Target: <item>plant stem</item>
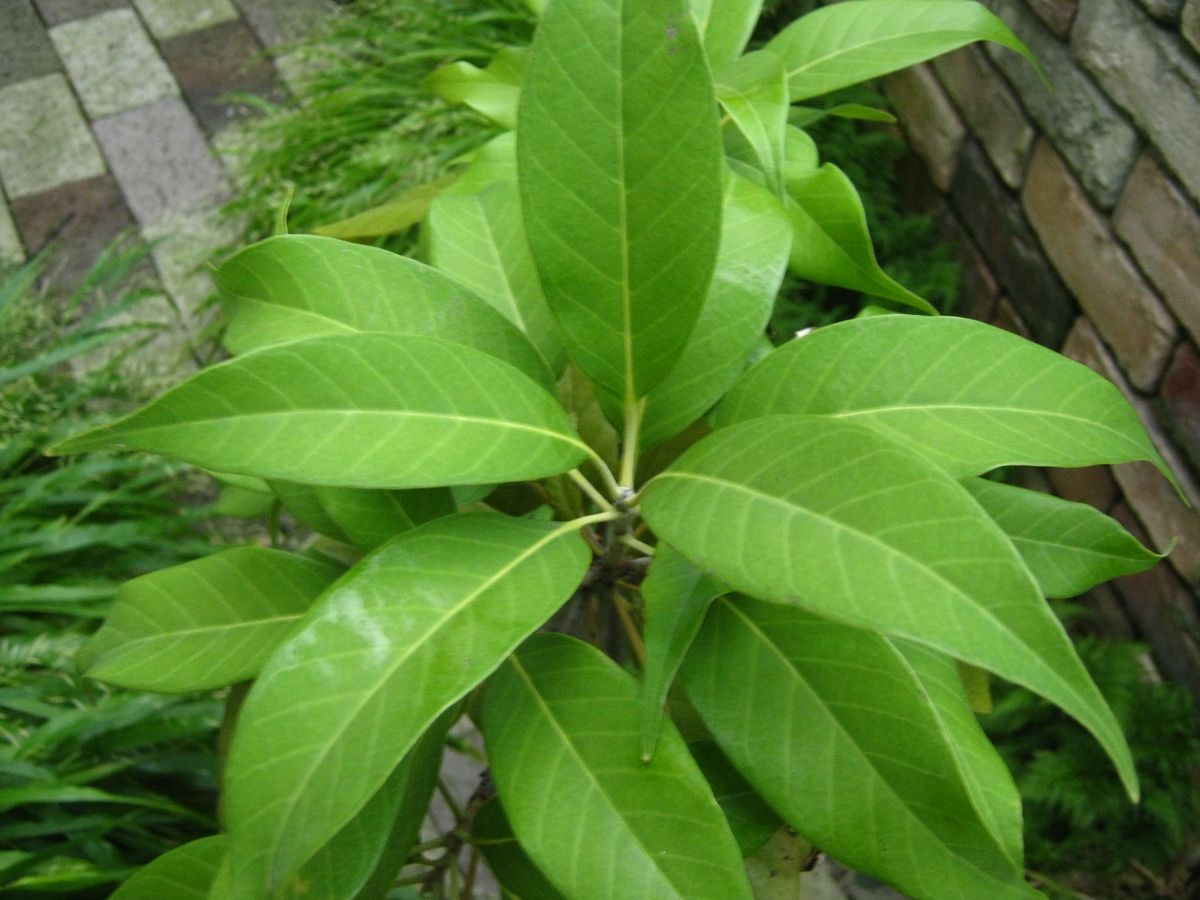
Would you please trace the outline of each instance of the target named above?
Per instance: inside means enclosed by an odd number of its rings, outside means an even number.
[[[613,506],[591,483],[578,469],[574,469],[567,473],[575,484],[603,510],[612,510]]]
[[[639,540],[631,535],[627,534],[617,538],[618,541],[646,555],[651,557],[655,555],[655,548]]]
[[[610,494],[614,500],[620,497],[620,484],[610,468],[600,456],[593,451],[590,458],[605,484]]]
[[[646,660],[646,650],[644,642],[631,615],[629,602],[619,593],[614,591],[612,598],[624,630],[640,666],[644,668]]]
[[[437,784],[438,789],[455,819],[456,825],[460,825],[464,820],[464,815],[461,808],[455,799],[444,779],[439,778]]]
[[[626,404],[626,416],[625,429],[623,437],[619,484],[632,490],[635,485],[636,471],[641,420],[645,407],[646,399]]]
[[[594,524],[614,521],[623,517],[624,514],[614,509],[598,513],[580,517],[563,524],[561,530],[578,530]]]

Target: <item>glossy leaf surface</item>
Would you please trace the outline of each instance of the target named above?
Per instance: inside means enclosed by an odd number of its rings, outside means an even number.
[[[1097,584],[1121,576],[1147,570],[1163,557],[1146,548],[1115,520],[1086,504],[1072,502],[1047,494],[982,479],[967,479],[962,483],[1011,539],[1045,594],[1053,599],[1078,596]]]
[[[484,702],[484,729],[493,775],[514,831],[531,858],[562,893],[570,897],[675,898],[725,900],[750,897],[737,845],[705,780],[673,727],[665,724],[653,762],[639,762],[638,688],[634,680],[595,648],[563,635],[543,634],[523,644],[489,683]]]
[[[498,799],[494,798],[482,806],[476,814],[472,824],[472,835],[477,840],[488,865],[505,891],[522,900],[565,900],[562,894],[553,887],[520,846]]]
[[[714,76],[717,97],[753,150],[768,186],[777,196],[783,194],[788,118],[788,100],[786,78],[782,61],[770,51],[758,51],[743,56],[719,69]]]
[[[67,440],[55,448],[62,453],[115,447],[150,451],[218,470],[308,483],[360,487],[426,487],[543,477],[573,468],[588,452],[571,428],[564,412],[553,397],[516,369],[479,351],[432,338],[366,333],[306,340],[270,348],[206,369],[141,409],[109,425]]]
[[[764,188],[738,176],[728,176],[720,248],[716,267],[700,317],[679,361],[666,380],[649,393],[643,416],[641,439],[643,446],[652,446],[680,432],[714,405],[742,374],[769,319],[785,270],[792,237],[780,204]]]
[[[237,547],[125,582],[104,627],[88,642],[79,661],[94,678],[124,687],[162,692],[183,692],[213,689],[253,678],[274,649],[328,585],[341,574],[339,568],[311,559],[261,547]]]
[[[699,28],[710,67],[715,70],[737,58],[745,48],[752,34],[762,9],[763,0],[692,0],[690,6]]]
[[[808,174],[794,173],[788,180],[787,214],[793,231],[793,240],[790,267],[795,274],[807,280],[838,286],[885,298],[928,313],[935,313],[934,308],[926,301],[902,286],[883,271],[876,258],[861,200],[854,185],[842,171],[831,164],[826,164]]]
[[[1002,465],[1082,466],[1147,459],[1169,473],[1132,408],[1112,384],[1084,366],[1012,334],[975,321],[951,317],[879,316],[854,320],[823,328],[778,349],[736,384],[717,412],[716,424],[724,425],[774,413],[817,414],[860,422],[913,446],[917,452],[958,476],[977,475]]]
[[[184,844],[159,857],[137,871],[112,894],[112,900],[162,900],[169,897],[173,900],[205,900],[226,852],[227,840],[224,835],[214,835]]]
[[[442,712],[488,675],[523,638],[544,622],[573,592],[589,562],[588,549],[573,527],[482,513],[440,519],[391,541],[366,558],[325,594],[303,625],[273,655],[248,696],[232,746],[227,774],[227,810],[237,882],[265,886],[277,884],[300,866],[360,810],[426,728]]]
[[[235,355],[303,338],[368,331],[435,337],[473,347],[511,364],[548,388],[554,383],[545,363],[526,338],[476,294],[435,269],[382,249],[317,236],[291,235],[271,238],[242,250],[222,265],[214,275],[231,315],[224,343]]]
[[[726,754],[769,803],[801,834],[845,863],[885,879],[913,896],[1023,898],[1035,896],[976,810],[942,720],[935,715],[903,657],[877,632],[835,624],[795,608],[725,597],[713,605],[682,673],[689,696]]]
[[[1132,794],[1137,780],[1121,730],[1010,541],[958,482],[905,447],[864,426],[828,417],[772,416],[718,431],[693,447],[643,491],[642,512],[658,536],[733,588],[762,599],[799,606],[838,621],[912,639],[1024,685],[1061,706],[1094,733],[1113,760]]]
[[[713,740],[689,740],[688,749],[703,773],[724,813],[741,851],[745,857],[759,850],[782,825],[780,818],[731,764]]]
[[[768,47],[786,61],[791,101],[796,101],[825,93],[902,69],[979,40],[993,41],[1029,57],[1030,53],[999,18],[978,2],[936,0],[851,0],[815,10],[790,25],[769,42]]]
[[[509,129],[515,127],[517,108],[524,67],[524,52],[511,48],[503,48],[486,68],[482,69],[466,61],[455,62],[438,69],[425,80],[423,87],[449,103],[466,105],[501,127]]]
[[[675,0],[596,0],[549,4],[535,40],[520,108],[517,142],[522,204],[528,236],[549,305],[559,323],[570,355],[598,385],[624,401],[637,400],[665,378],[679,358],[702,307],[720,239],[721,155],[712,84],[693,20]]]

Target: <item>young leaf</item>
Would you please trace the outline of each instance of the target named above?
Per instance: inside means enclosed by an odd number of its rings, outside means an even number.
[[[528,237],[550,308],[559,322],[570,355],[596,384],[628,403],[642,397],[666,377],[678,359],[699,314],[715,260],[719,236],[721,192],[721,152],[712,84],[693,20],[676,0],[598,0],[549,4],[536,37],[520,105],[517,144],[522,203]]]
[[[1163,557],[1147,549],[1116,521],[1088,505],[1067,501],[1051,495],[982,479],[965,479],[963,484],[1012,541],[1046,596],[1054,598],[1074,597],[1101,583],[1120,576],[1145,571]]]
[[[714,78],[717,97],[753,150],[771,191],[782,198],[784,192],[784,176],[788,119],[788,101],[786,79],[782,61],[770,51],[758,51],[741,57],[716,71]]]
[[[643,596],[646,607],[645,645],[646,655],[642,689],[642,727],[641,754],[644,761],[652,758],[663,718],[663,708],[672,682],[712,600],[726,592],[727,588],[705,574],[667,544],[660,544],[643,585]]]
[[[942,0],[851,0],[815,10],[792,23],[766,45],[785,60],[791,101],[796,101],[816,96],[911,66],[979,40],[994,41],[1033,60],[1029,51],[1001,20],[977,2],[946,2]]]
[[[1114,385],[1084,366],[1003,330],[962,318],[889,315],[857,319],[822,328],[775,351],[738,382],[718,410],[714,422],[719,426],[776,413],[827,415],[863,423],[909,445],[956,476],[977,475],[1002,465],[1082,466],[1138,460],[1152,461],[1168,478],[1172,477],[1131,407]]]
[[[768,321],[784,274],[792,237],[779,202],[763,187],[731,173],[727,181],[718,263],[699,319],[680,360],[667,378],[649,393],[643,415],[641,442],[647,448],[679,433],[714,405],[743,372]]]
[[[415,186],[391,200],[347,218],[312,230],[313,234],[350,241],[386,236],[402,232],[424,220],[433,201],[448,187],[454,183],[456,176],[447,175],[428,183]]]
[[[1112,758],[1131,795],[1136,795],[1136,777],[1122,732],[1010,541],[957,481],[904,446],[867,427],[825,416],[771,416],[721,430],[701,441],[644,489],[641,511],[659,537],[731,587],[764,600],[797,605],[834,620],[914,640],[1016,681],[1056,703],[1091,731]]]
[[[454,189],[444,193],[431,207],[425,232],[432,264],[476,293],[528,335],[555,372],[560,371],[566,358],[561,339],[546,302],[526,237],[516,179],[515,138],[507,133],[481,148],[473,162]]]
[[[307,558],[260,547],[237,547],[125,582],[104,627],[86,644],[78,662],[92,677],[127,688],[163,692],[182,692],[208,690],[253,678],[272,651],[340,572],[336,567]]]
[[[227,838],[223,835],[215,835],[186,843],[157,858],[137,871],[111,895],[112,900],[159,900],[169,897],[173,900],[205,900],[226,852]]]
[[[484,70],[468,62],[460,61],[439,68],[426,79],[423,86],[448,103],[466,105],[501,127],[511,129],[515,127],[517,106],[524,73],[525,50],[504,47]]]
[[[69,453],[106,448],[143,449],[217,470],[317,484],[377,488],[425,487],[538,478],[569,470],[588,455],[588,449],[573,432],[561,406],[527,376],[499,360],[468,347],[426,337],[363,333],[305,340],[266,349],[206,369],[133,414],[55,445],[54,452]]]
[[[798,609],[727,597],[714,603],[681,673],[689,695],[724,752],[759,793],[803,836],[847,864],[884,879],[915,897],[1029,898],[1035,894],[977,809],[952,746],[955,735],[947,730],[904,658],[877,632],[831,623]]]
[[[373,490],[333,487],[316,487],[316,496],[330,518],[351,543],[365,550],[371,550],[393,537],[434,519],[454,513],[457,507],[449,490],[444,488],[401,491]]]
[[[545,363],[528,339],[479,297],[439,271],[386,250],[323,237],[294,235],[271,238],[246,248],[225,262],[214,275],[232,317],[224,339],[227,347],[236,354],[310,337],[369,331],[435,337],[473,347],[513,365],[549,389],[554,381]]]
[[[517,644],[543,622],[570,596],[587,567],[589,554],[575,527],[479,513],[441,518],[397,538],[372,553],[328,591],[303,624],[270,658],[247,698],[230,751],[226,799],[235,881],[258,890],[271,888],[293,873],[360,810],[430,723],[490,673]]]
[[[690,6],[697,21],[710,67],[714,71],[735,60],[740,56],[750,39],[763,7],[763,0],[692,0]]]
[[[867,227],[866,216],[856,188],[846,175],[834,165],[828,163],[807,174],[789,173],[787,211],[793,232],[790,270],[804,279],[820,283],[835,285],[891,300],[931,314],[937,311],[925,300],[897,283],[880,268]]]
[[[632,678],[593,647],[563,635],[542,634],[525,643],[489,683],[484,701],[484,733],[497,789],[518,839],[544,874],[567,896],[749,899],[740,853],[711,791],[673,726],[665,725],[654,760],[647,765],[639,761],[638,687]]]

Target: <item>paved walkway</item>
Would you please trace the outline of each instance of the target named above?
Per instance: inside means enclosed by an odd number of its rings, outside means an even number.
[[[201,266],[211,249],[236,236],[212,214],[229,195],[233,178],[214,152],[249,112],[224,98],[237,91],[286,100],[288,77],[296,72],[296,57],[274,54],[302,37],[329,0],[0,0],[0,259],[22,260],[57,239],[56,282],[71,285],[88,269],[98,252],[119,234],[135,231],[154,242],[153,261],[161,282],[185,322],[212,286]]]

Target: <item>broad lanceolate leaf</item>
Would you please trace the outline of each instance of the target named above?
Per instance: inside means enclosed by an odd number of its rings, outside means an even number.
[[[258,890],[279,884],[346,824],[382,785],[394,767],[434,719],[489,674],[520,641],[545,621],[571,594],[585,572],[590,554],[574,526],[481,514],[444,517],[399,537],[368,556],[325,594],[304,623],[270,659],[247,698],[232,745],[227,775],[226,813],[231,835],[235,880]]]
[[[774,812],[732,765],[712,739],[688,740],[688,749],[702,771],[723,811],[743,855],[747,856],[759,850],[782,825],[779,815]]]
[[[942,0],[851,0],[818,9],[791,24],[766,45],[786,61],[791,101],[796,101],[825,93],[902,69],[979,40],[995,41],[1032,59],[1028,50],[997,17],[977,2],[946,2]]]
[[[527,241],[516,179],[515,137],[506,133],[483,147],[459,182],[436,201],[430,210],[425,231],[432,265],[468,287],[525,332],[556,373],[561,370],[565,357],[561,339],[546,302]]]
[[[445,188],[454,183],[456,176],[452,174],[412,188],[391,200],[342,220],[313,229],[314,234],[351,241],[391,235],[402,232],[424,220],[432,203]]]
[[[710,66],[714,71],[737,58],[743,51],[751,36],[762,9],[763,0],[692,0],[690,7],[696,19]]]
[[[956,476],[977,475],[1002,465],[1080,466],[1147,459],[1171,477],[1132,408],[1111,383],[1078,363],[1000,329],[966,319],[891,315],[858,319],[823,328],[774,352],[736,384],[716,414],[718,426],[776,413],[817,414],[861,422],[909,445]]]
[[[395,536],[436,518],[452,514],[457,510],[451,492],[445,488],[400,491],[331,487],[316,487],[316,495],[322,507],[350,542],[366,550],[371,550]]]
[[[737,845],[708,786],[675,728],[666,724],[652,763],[639,762],[638,687],[633,679],[593,647],[563,635],[544,634],[527,641],[489,683],[484,702],[484,733],[499,794],[519,841],[546,876],[568,897],[675,898],[725,900],[750,897]]]
[[[214,275],[232,317],[224,339],[227,347],[236,354],[308,337],[369,331],[436,337],[470,346],[506,361],[548,388],[554,381],[543,359],[524,336],[477,295],[437,270],[383,249],[318,236],[292,235],[271,238],[246,248],[224,263]]]
[[[1147,549],[1117,522],[1089,505],[1067,501],[1051,495],[982,479],[966,479],[963,484],[1012,541],[1046,596],[1056,598],[1076,597],[1095,585],[1119,576],[1145,571],[1163,557]]]
[[[425,80],[424,87],[448,103],[465,105],[504,128],[515,128],[517,107],[523,75],[525,51],[513,48],[501,50],[490,64],[483,70],[466,61],[455,62],[438,69]]]
[[[790,267],[795,274],[810,281],[838,286],[891,300],[928,313],[937,312],[927,301],[905,288],[886,274],[878,264],[867,227],[865,212],[856,189],[847,176],[835,166],[828,163],[806,175],[794,175],[788,179],[789,200],[786,211],[794,233]]]
[[[689,695],[725,753],[762,796],[810,841],[850,865],[887,880],[914,897],[1028,898],[1035,896],[978,809],[964,779],[963,760],[951,747],[956,736],[934,709],[904,657],[876,632],[832,623],[798,609],[726,597],[714,603],[681,673]],[[979,777],[994,778],[990,769]]]
[[[641,753],[644,760],[652,758],[663,716],[663,708],[672,683],[690,644],[700,627],[709,604],[728,590],[666,544],[660,544],[643,585],[646,618],[645,637],[646,654],[642,690],[642,730]]]
[[[266,548],[238,547],[134,579],[123,585],[107,622],[84,648],[80,662],[94,678],[124,687],[161,692],[181,692],[206,690],[253,678],[272,651],[340,572],[336,567],[314,560]]]
[[[521,900],[566,900],[546,879],[517,841],[498,798],[494,798],[482,806],[475,815],[472,825],[472,835],[479,843],[479,847],[492,871],[505,891]]]
[[[112,895],[113,900],[162,900],[169,897],[173,900],[205,900],[226,851],[227,840],[224,835],[215,835],[187,843],[159,857],[136,872]]]
[[[712,83],[692,18],[676,0],[596,0],[550,4],[542,19],[521,100],[517,141],[522,203],[528,236],[550,307],[560,323],[570,355],[597,384],[628,403],[642,397],[666,377],[678,359],[701,309],[717,252],[721,197],[721,153]]]
[[[795,604],[831,619],[911,639],[990,670],[1051,699],[1092,731],[1113,759],[1131,794],[1136,793],[1136,777],[1121,730],[1010,541],[960,484],[936,466],[872,429],[834,418],[814,416],[771,416],[721,430],[698,443],[646,488],[641,510],[658,536],[735,589],[774,602]]]
[[[778,201],[764,188],[732,173],[727,181],[721,240],[716,269],[699,319],[680,360],[665,381],[649,393],[644,411],[641,435],[642,446],[652,446],[680,432],[714,405],[744,371],[770,316],[785,270],[791,242],[790,230]]]
[[[718,99],[753,150],[760,168],[766,177],[766,185],[777,195],[783,197],[787,133],[789,108],[785,73],[782,60],[769,51],[758,51],[741,57],[717,70],[714,79]]]
[[[374,488],[425,487],[519,480],[556,474],[576,466],[588,453],[554,398],[518,370],[480,351],[433,338],[367,333],[305,340],[265,349],[202,371],[142,409],[111,424],[69,439],[55,448],[60,454],[105,448],[145,449],[216,470],[317,484]]]

